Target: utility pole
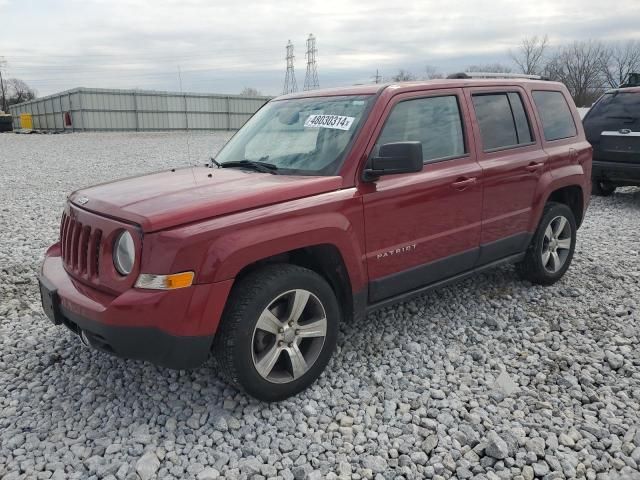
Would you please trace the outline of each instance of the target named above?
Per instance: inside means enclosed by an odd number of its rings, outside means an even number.
[[[5,112],[6,112],[6,95],[5,90],[2,73],[2,67],[5,63],[5,61],[4,60],[0,60],[0,93],[2,97],[2,106],[1,110]]]
[[[376,84],[378,84],[382,82],[382,75],[380,75],[378,69],[376,69],[376,73],[374,77],[373,78]]]
[[[319,88],[319,82],[317,72],[316,53],[317,55],[316,40],[313,34],[309,34],[307,41],[307,50],[306,54],[307,62],[307,66],[305,80],[303,90],[306,91]]]
[[[294,47],[291,41],[289,40],[286,46],[286,62],[287,66],[285,80],[284,84],[283,93],[284,94],[292,93],[297,91],[297,84],[294,69],[294,52],[293,54]]]

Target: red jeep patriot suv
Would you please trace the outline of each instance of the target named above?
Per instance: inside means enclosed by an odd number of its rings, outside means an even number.
[[[589,200],[592,152],[573,102],[563,85],[546,81],[460,78],[414,83],[363,86],[306,92],[275,98],[258,111],[208,166],[176,169],[95,186],[71,193],[62,216],[59,242],[49,248],[40,275],[43,309],[55,324],[64,324],[90,346],[116,355],[180,369],[197,367],[213,353],[227,381],[257,398],[270,401],[286,398],[309,386],[325,368],[334,349],[340,322],[507,261],[516,264],[520,276],[537,284],[552,284],[561,278],[571,263],[577,232]]]

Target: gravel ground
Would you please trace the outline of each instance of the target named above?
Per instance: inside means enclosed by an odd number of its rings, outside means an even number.
[[[563,280],[551,288],[534,287],[518,279],[508,266],[371,315],[361,323],[342,326],[339,348],[327,371],[309,391],[279,404],[263,405],[224,385],[210,363],[197,370],[176,372],[135,361],[126,361],[86,349],[66,330],[49,325],[40,308],[35,276],[45,248],[55,240],[65,195],[76,187],[188,162],[185,134],[88,134],[47,136],[0,134],[0,478],[200,479],[229,478],[451,478],[468,479],[640,478],[640,355],[638,351],[640,311],[640,189],[626,189],[609,198],[594,198],[579,236],[574,263]],[[218,149],[228,135],[189,135],[190,158],[201,162]]]

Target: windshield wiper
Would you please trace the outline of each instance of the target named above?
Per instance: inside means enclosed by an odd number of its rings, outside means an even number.
[[[218,162],[214,157],[210,157],[210,161],[209,166],[216,166],[216,168],[221,168],[221,163]]]
[[[231,161],[225,162],[220,164],[220,168],[232,168],[237,167],[254,169],[255,170],[264,173],[277,174],[278,167],[274,164],[262,161],[268,159],[268,155],[258,160],[250,160],[246,159],[238,161]]]

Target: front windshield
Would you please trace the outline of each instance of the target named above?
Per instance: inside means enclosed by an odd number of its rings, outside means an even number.
[[[332,175],[338,171],[349,144],[363,119],[371,95],[352,96],[320,97],[274,101],[267,104],[253,116],[227,144],[217,156],[216,161],[221,164],[228,162],[241,162],[245,160],[269,163],[277,167],[277,173],[307,175]]]

